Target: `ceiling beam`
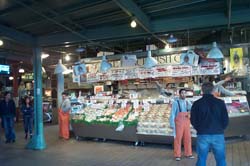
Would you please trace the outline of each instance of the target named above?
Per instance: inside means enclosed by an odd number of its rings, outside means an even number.
[[[0,35],[1,37],[5,37],[15,41],[19,43],[21,43],[25,45],[32,46],[34,42],[34,37],[28,34],[21,32],[9,27],[2,25],[0,25]]]
[[[31,62],[32,64],[32,56],[30,55],[25,54],[11,51],[0,51],[0,58],[4,58],[8,60],[18,61],[22,61],[30,64]]]
[[[151,13],[160,12],[165,10],[166,11],[168,10],[180,8],[190,6],[195,6],[196,4],[205,2],[208,0],[174,0],[176,1],[171,1],[159,3],[156,5],[148,5],[148,4],[144,7],[142,8],[150,11],[148,12]],[[158,2],[157,0],[156,2]]]
[[[137,21],[143,28],[144,29],[149,32],[151,31],[151,25],[150,20],[146,14],[131,0],[125,0],[127,1],[121,0],[113,0],[125,13],[131,17],[131,21],[133,17],[137,20]]]
[[[55,20],[54,18],[58,18],[56,17],[62,18],[69,23],[77,28],[79,28],[77,29],[83,31],[85,30],[85,26],[84,28],[83,26],[78,24],[71,19],[67,16],[66,15],[62,16],[61,15],[61,14],[50,8],[42,3],[38,2],[39,1],[34,1],[34,4],[36,4],[42,8],[47,10],[47,11],[53,15],[52,18]],[[45,18],[45,20],[49,21],[49,20]],[[36,24],[35,22],[34,24]],[[17,28],[18,30],[18,27]]]
[[[101,8],[104,2],[107,2],[104,0],[98,0],[98,2],[92,2],[77,4],[77,6],[75,5],[68,8],[63,9],[62,12],[56,12],[59,14],[51,17],[51,18],[55,20],[59,20],[63,18],[70,18],[69,16],[70,14],[74,14],[78,12],[83,10],[90,9],[97,7],[99,7]],[[34,26],[38,24],[43,24],[49,21],[47,19],[43,19],[38,21],[33,21],[30,23],[22,25],[17,27],[17,29],[23,29],[28,28]],[[35,3],[38,3],[36,0]]]
[[[102,45],[96,42],[95,42],[88,38],[89,37],[84,34],[84,33],[77,31],[76,31],[70,27],[63,24],[52,18],[51,18],[45,14],[41,12],[34,9],[28,5],[23,2],[16,0],[14,0],[16,3],[22,6],[36,14],[48,20],[49,21],[50,21],[58,26],[59,26],[63,28],[71,33],[73,34],[71,35],[77,36],[83,40],[91,44],[104,48],[109,50],[113,50],[113,49],[106,46],[104,44]]]
[[[223,13],[211,13],[204,15],[192,16],[180,18],[170,19],[166,18],[155,20],[151,20],[152,30],[153,33],[164,33],[176,31],[186,31],[187,29],[191,30],[193,29],[214,28],[218,26],[223,26],[227,27],[228,19]],[[113,38],[123,38],[141,35],[141,36],[146,35],[150,35],[144,30],[138,27],[139,28],[132,29],[126,24],[121,25],[91,29],[89,29],[84,33],[92,40],[105,40]],[[83,41],[77,36],[73,35],[70,33],[63,33],[57,34],[47,36],[39,37],[38,42],[43,46],[50,46],[63,44],[65,42],[78,42]],[[239,10],[237,11],[232,11],[231,24],[237,24],[246,23],[250,22],[250,10]]]
[[[131,21],[133,17],[134,18],[135,18],[137,23],[147,32],[151,34],[154,37],[164,43],[167,44],[166,41],[163,40],[156,35],[152,32],[152,28],[150,20],[146,14],[141,10],[133,0],[125,0],[127,1],[121,0],[113,0],[121,9],[131,17]]]
[[[232,7],[232,0],[227,0],[227,10],[228,24],[228,30],[230,28],[231,22],[231,15],[232,9],[231,11]]]

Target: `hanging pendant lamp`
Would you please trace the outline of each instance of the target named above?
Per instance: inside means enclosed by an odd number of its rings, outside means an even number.
[[[173,43],[177,42],[177,38],[175,37],[171,34],[169,38],[167,40],[168,43]]]
[[[151,50],[148,50],[147,53],[147,57],[145,61],[144,66],[146,68],[151,68],[157,65],[158,63],[156,59],[151,56]]]
[[[56,66],[55,71],[54,69],[54,74],[58,74],[66,72],[68,70],[67,67],[62,64],[62,60],[60,58],[59,61],[57,65]]]
[[[209,52],[207,56],[207,58],[219,59],[223,59],[224,57],[224,56],[221,51],[217,46],[217,43],[215,42],[213,42],[213,44],[212,48]]]
[[[111,63],[108,62],[105,55],[104,56],[103,54],[101,63],[100,68],[100,72],[106,72],[110,69],[111,69],[112,66]]]

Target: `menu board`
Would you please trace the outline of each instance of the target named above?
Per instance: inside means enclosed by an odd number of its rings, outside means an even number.
[[[211,75],[220,74],[220,67],[219,62],[204,62],[199,65],[200,75]]]
[[[172,69],[172,75],[171,73],[172,77],[190,76],[191,76],[191,71],[192,67],[187,65],[180,65],[176,66],[173,66]]]
[[[109,80],[125,80],[126,79],[125,74],[126,70],[124,69],[114,69],[116,70],[111,70],[109,71],[110,75]]]
[[[180,65],[168,65],[166,64],[157,66],[150,69],[146,69],[142,67],[138,67],[122,68],[113,68],[109,71],[105,73],[87,73],[87,82],[95,82],[113,80],[117,80],[140,79],[154,78],[163,77],[183,77],[195,75],[215,75],[220,74],[220,64],[217,62],[203,61],[203,62],[198,65],[200,66]]]
[[[100,81],[99,74],[100,73],[87,73],[87,82],[96,82]]]
[[[126,69],[125,76],[126,79],[137,79],[138,77],[138,68],[134,68],[132,69]]]
[[[154,74],[153,75],[154,71],[151,69],[149,69],[139,68],[138,72],[138,76],[140,79],[151,78]]]
[[[158,77],[165,77],[172,76],[172,66],[166,65],[162,66],[158,66],[152,69],[156,70],[155,71],[155,76]]]

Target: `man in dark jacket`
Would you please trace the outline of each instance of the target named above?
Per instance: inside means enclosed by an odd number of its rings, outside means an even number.
[[[225,146],[224,133],[229,121],[228,114],[224,101],[214,97],[212,94],[214,87],[212,83],[208,82],[202,85],[203,97],[193,103],[191,110],[191,123],[197,131],[197,138],[196,149],[198,156],[196,166],[206,166],[206,161],[209,150],[211,148],[213,153],[215,157],[216,163],[217,166],[226,166]]]
[[[0,106],[0,110],[1,120],[3,121],[4,131],[5,131],[6,143],[11,143],[15,142],[15,138],[14,123],[16,120],[16,107],[14,102],[11,98],[11,96],[10,92],[5,92],[4,97],[5,97],[4,100],[1,101]]]

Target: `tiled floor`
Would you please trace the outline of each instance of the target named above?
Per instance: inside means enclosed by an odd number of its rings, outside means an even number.
[[[195,166],[195,161],[197,160],[184,159],[177,163],[172,157],[173,152],[171,146],[163,145],[147,145],[143,147],[139,146],[135,147],[130,143],[106,141],[107,142],[90,141],[86,140],[82,141],[77,141],[73,139],[66,141],[59,140],[57,134],[57,126],[45,126],[45,132],[47,149],[43,151],[36,151],[24,149],[26,143],[23,137],[24,136],[21,131],[17,132],[17,142],[13,144],[8,144],[0,143],[0,166],[14,166],[18,165],[23,166],[52,166],[56,165],[61,166],[130,166]],[[250,141],[238,141],[236,142],[231,142],[227,144],[227,158],[228,166],[250,166]],[[210,153],[209,155],[207,165],[210,166],[216,166],[213,157]],[[1,140],[3,140],[2,131],[0,132]]]

